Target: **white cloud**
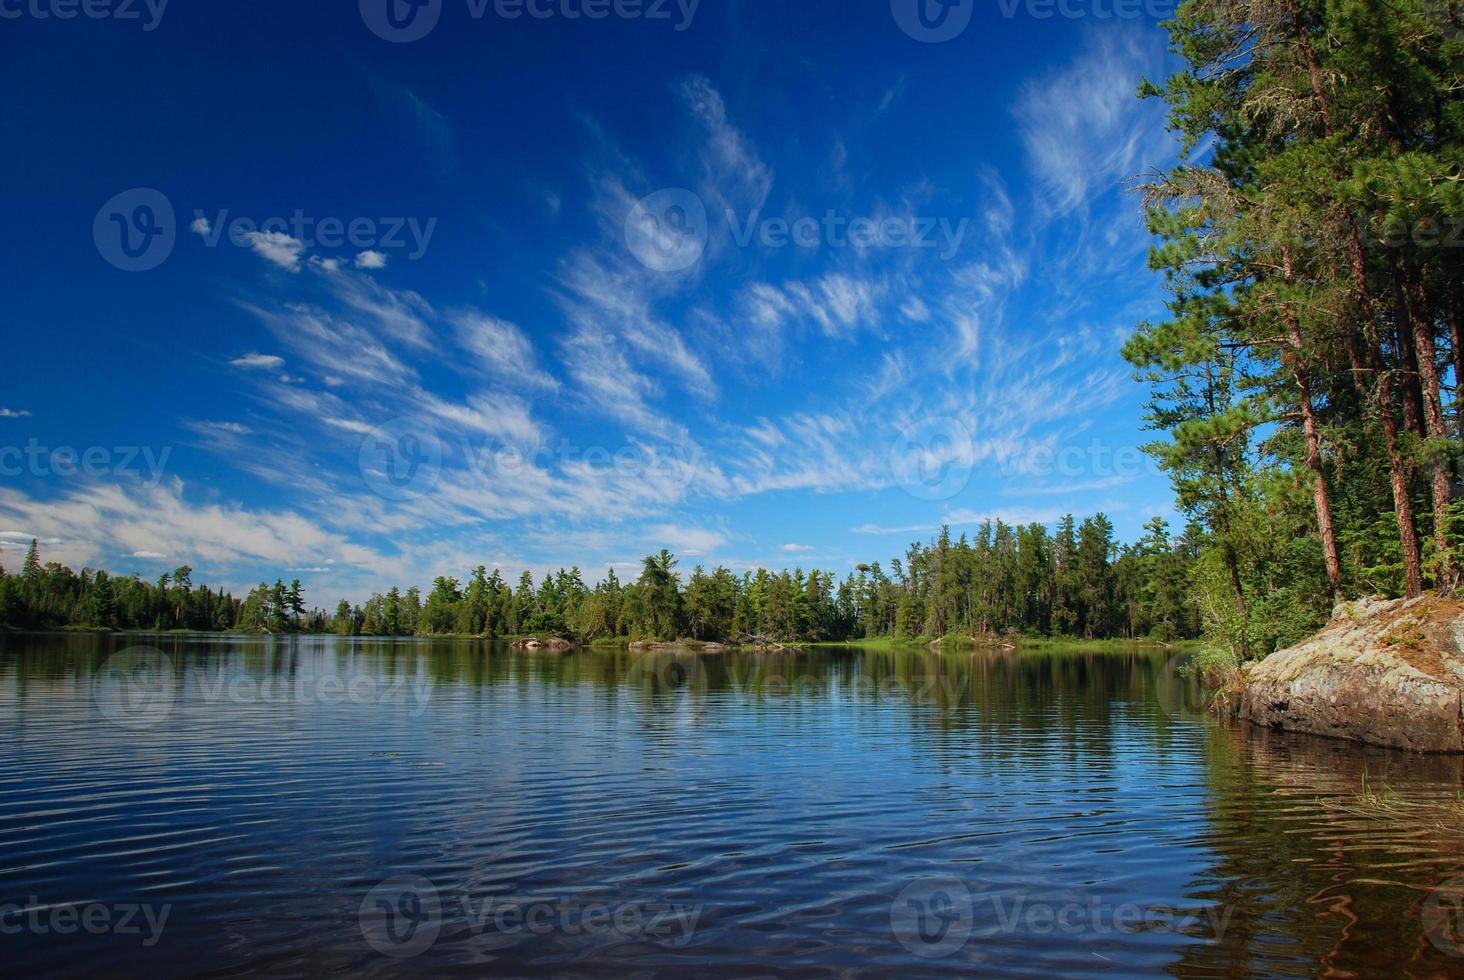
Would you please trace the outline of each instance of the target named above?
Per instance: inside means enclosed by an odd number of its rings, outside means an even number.
[[[210,223],[206,217],[200,215],[193,220],[189,227],[190,231],[201,236],[207,236],[211,234],[212,228]]]
[[[679,87],[679,96],[704,130],[706,141],[700,154],[704,173],[702,193],[709,206],[718,205],[712,210],[721,211],[729,207],[742,211],[762,207],[773,184],[773,177],[747,136],[732,123],[723,97],[704,75],[691,75]]]
[[[36,540],[38,544],[60,544],[60,538],[44,538],[34,533],[11,530],[6,531],[0,531],[0,542],[23,543],[28,545],[30,541]]]
[[[1172,152],[1173,141],[1165,134],[1162,108],[1136,98],[1136,81],[1162,61],[1162,52],[1140,37],[1116,32],[1096,34],[1088,49],[1066,69],[1027,82],[1014,109],[1029,164],[1040,185],[1042,209],[1050,214],[1061,214],[1086,205],[1092,197],[1118,189],[1122,181],[1138,174],[1145,166],[1160,165]]]
[[[360,269],[376,270],[385,268],[387,264],[387,256],[382,252],[375,250],[364,250],[357,254],[354,261],[355,266]]]
[[[266,369],[271,370],[281,368],[285,363],[284,359],[278,356],[255,353],[250,353],[233,359],[229,362],[232,366],[245,369]]]
[[[276,231],[268,232],[253,231],[244,233],[242,237],[256,253],[268,261],[288,271],[298,271],[300,267],[300,258],[306,248],[304,243],[285,233]]]
[[[76,487],[59,497],[40,501],[14,489],[0,488],[0,520],[38,529],[40,533],[65,542],[51,556],[75,568],[118,556],[137,557],[170,555],[194,565],[217,581],[221,571],[243,564],[257,563],[280,569],[327,553],[345,564],[371,569],[386,578],[394,569],[382,556],[292,510],[253,511],[235,503],[193,502],[185,498],[182,482],[176,480],[151,488],[126,488],[118,485],[88,484]]]
[[[9,408],[0,408],[0,418],[23,418],[31,416],[31,412],[27,410],[13,410]]]
[[[649,526],[646,530],[651,547],[666,547],[673,552],[692,557],[703,555],[723,545],[726,541],[726,536],[717,531],[691,526],[666,523]]]
[[[480,365],[496,378],[532,388],[557,389],[560,383],[537,367],[537,359],[532,342],[521,328],[511,322],[468,310],[453,317],[459,345],[476,356]]]
[[[691,350],[678,330],[657,318],[653,313],[651,291],[660,276],[628,261],[616,262],[581,252],[571,260],[561,281],[567,292],[560,297],[561,305],[570,321],[584,328],[599,331],[611,330],[641,360],[650,363],[680,381],[687,391],[704,397],[716,394],[716,386],[705,362]]]
[[[793,554],[809,553],[815,550],[814,546],[798,544],[791,544],[786,544],[780,545],[778,550],[784,553]]]
[[[157,560],[166,559],[168,556],[162,553],[151,551],[141,550],[132,552],[130,557],[145,559],[150,559]]]
[[[251,434],[253,430],[241,423],[226,421],[202,420],[194,424],[195,428],[236,435],[244,435]]]
[[[851,336],[859,327],[876,328],[881,320],[880,306],[888,288],[880,281],[856,278],[842,273],[832,273],[804,282],[787,282],[781,288],[764,283],[753,283],[740,299],[747,317],[760,327],[774,329],[798,322],[812,323],[825,336]],[[918,312],[921,307],[913,305],[910,310]]]

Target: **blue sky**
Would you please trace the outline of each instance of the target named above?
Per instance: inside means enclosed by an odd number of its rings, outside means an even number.
[[[580,17],[586,0],[555,0],[533,18],[463,0],[436,0],[434,26],[416,41],[394,33],[381,0],[311,4],[265,0],[130,5],[107,16],[58,17],[67,0],[4,0],[0,78],[13,94],[0,108],[5,224],[5,378],[0,407],[0,561],[12,567],[32,535],[51,559],[150,576],[189,563],[198,579],[238,586],[298,575],[319,604],[488,564],[510,573],[579,564],[591,578],[665,545],[692,563],[849,568],[858,561],[889,558],[948,522],[961,534],[987,516],[1023,522],[1105,510],[1126,538],[1154,513],[1172,516],[1168,485],[1137,452],[1144,394],[1117,353],[1123,337],[1161,308],[1130,178],[1173,157],[1160,107],[1134,98],[1136,80],[1172,65],[1152,17],[1040,15],[1040,2],[959,5],[971,23],[948,41],[924,42],[902,28],[903,2],[668,3],[659,16]]]

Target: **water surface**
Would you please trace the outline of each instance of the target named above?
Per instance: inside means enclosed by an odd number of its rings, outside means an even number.
[[[483,642],[9,635],[0,637],[0,919],[9,971],[146,975],[455,972],[502,975],[822,975],[1165,976],[1464,976],[1458,905],[1464,892],[1463,764],[1221,724],[1203,715],[1171,652],[1144,648],[961,652],[821,650],[794,654],[521,653]]]

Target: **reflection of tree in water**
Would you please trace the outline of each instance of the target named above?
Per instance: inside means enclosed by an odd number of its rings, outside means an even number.
[[[1249,975],[1464,976],[1464,961],[1447,955],[1427,940],[1420,918],[1422,904],[1437,884],[1464,871],[1464,816],[1459,797],[1464,759],[1419,756],[1252,728],[1216,726],[1207,746],[1208,778],[1213,791],[1209,829],[1202,841],[1217,857],[1206,876],[1193,882],[1188,897],[1229,911],[1228,925],[1219,941],[1190,944],[1170,971],[1179,976]]]
[[[1031,830],[1008,807],[1025,805],[1064,834],[1110,843],[1117,828],[1209,863],[1198,875],[1180,871],[1174,897],[1189,910],[1216,907],[1229,916],[1218,939],[1203,919],[1168,967],[1175,976],[1251,975],[1460,976],[1464,966],[1428,940],[1421,914],[1432,889],[1464,871],[1463,760],[1405,754],[1221,724],[1196,713],[1170,655],[1149,650],[809,650],[778,654],[733,651],[710,655],[611,649],[532,654],[481,641],[415,641],[320,638],[14,635],[0,638],[0,693],[23,711],[56,713],[55,691],[83,690],[111,654],[142,643],[161,651],[181,677],[227,675],[280,680],[331,673],[411,682],[425,677],[445,709],[410,722],[424,730],[452,724],[451,737],[483,737],[483,751],[455,759],[478,787],[503,786],[500,799],[537,773],[548,749],[554,769],[577,765],[685,791],[677,771],[702,750],[758,760],[768,771],[753,778],[730,764],[695,783],[710,805],[754,808],[775,798],[810,760],[851,767],[807,787],[832,814],[855,786],[872,800],[886,787],[860,777],[860,760],[822,748],[811,739],[865,734],[871,773],[897,759],[913,773],[941,777],[906,779],[912,810],[947,814],[931,832],[957,837],[979,830],[1020,835]],[[1028,886],[1035,899],[1064,894],[1076,860],[1100,869],[1108,858],[1087,844],[1053,866],[1033,865]],[[514,728],[539,717],[530,708],[545,701],[574,706],[575,731]],[[983,854],[999,865],[1006,838],[947,842],[942,862]],[[1161,824],[1166,784],[1193,795],[1169,810],[1205,817],[1180,829]],[[865,826],[852,816],[828,832],[852,837]],[[75,702],[76,724],[95,723],[84,698]],[[751,748],[727,740],[728,730],[765,741]],[[368,706],[358,717],[391,719]],[[1131,936],[1095,939],[1121,947]],[[657,861],[679,860],[670,844]],[[635,737],[606,739],[617,728]]]

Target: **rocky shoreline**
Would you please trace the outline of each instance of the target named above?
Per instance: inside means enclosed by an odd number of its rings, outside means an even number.
[[[1338,606],[1326,628],[1303,642],[1243,668],[1216,697],[1216,710],[1267,728],[1301,732],[1424,753],[1464,753],[1464,603],[1455,598],[1429,594],[1411,600],[1366,599]]]

